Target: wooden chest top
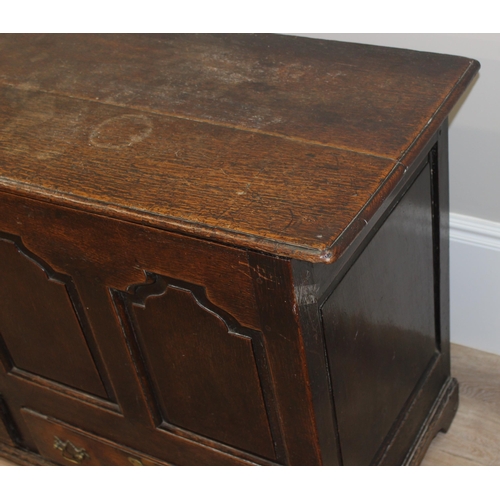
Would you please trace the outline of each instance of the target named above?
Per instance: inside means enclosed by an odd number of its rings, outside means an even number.
[[[334,262],[380,206],[429,138],[434,134],[478,70],[479,63],[465,58],[388,48],[276,35],[1,35],[0,40],[0,190],[207,239],[314,262]]]

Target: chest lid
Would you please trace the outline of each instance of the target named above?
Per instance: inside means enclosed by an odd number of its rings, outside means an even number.
[[[275,35],[1,35],[0,40],[0,190],[196,236],[314,262],[333,262],[357,234],[357,221],[369,219],[403,175],[414,152],[436,131],[480,67],[476,61],[459,57],[380,47]]]

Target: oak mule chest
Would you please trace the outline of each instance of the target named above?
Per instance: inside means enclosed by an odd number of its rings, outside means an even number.
[[[418,464],[435,434],[448,428],[458,405],[457,382],[450,377],[449,337],[447,116],[480,67],[476,61],[445,55],[276,35],[2,35],[0,47],[0,455],[18,463],[80,465],[323,465]]]

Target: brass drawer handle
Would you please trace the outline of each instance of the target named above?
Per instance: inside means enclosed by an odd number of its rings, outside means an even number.
[[[132,457],[128,457],[128,461],[134,466],[142,466],[144,465],[140,459],[137,459]]]
[[[54,443],[53,445],[54,449],[60,450],[64,459],[76,464],[80,464],[86,459],[90,459],[90,457],[84,448],[79,448],[69,441],[64,442],[56,436],[54,436]]]

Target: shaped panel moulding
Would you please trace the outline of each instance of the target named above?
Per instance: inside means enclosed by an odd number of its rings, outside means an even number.
[[[0,233],[0,353],[5,369],[16,374],[33,374],[69,387],[104,398],[108,397],[87,342],[87,337],[90,333],[76,290],[70,277],[54,272],[51,267],[25,248],[19,237]]]
[[[120,315],[135,359],[135,364],[142,372],[142,379],[146,381],[146,389],[160,417],[160,427],[173,431],[177,428],[271,459],[276,457],[268,416],[271,411],[269,397],[265,398],[261,385],[268,387],[267,367],[260,333],[240,326],[232,317],[209,302],[202,287],[146,272],[146,283],[130,286],[126,292],[112,291]]]

